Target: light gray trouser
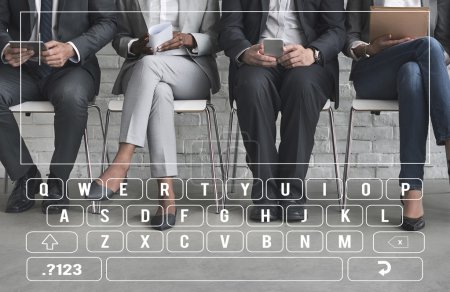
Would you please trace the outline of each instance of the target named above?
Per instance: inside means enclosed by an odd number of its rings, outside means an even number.
[[[147,135],[150,156],[152,177],[159,178],[177,176],[176,138],[174,120],[174,99],[206,99],[210,90],[210,82],[207,76],[195,62],[187,56],[146,56],[137,62],[124,79],[124,86],[125,96],[119,142],[135,145],[139,147],[145,147],[145,136]]]

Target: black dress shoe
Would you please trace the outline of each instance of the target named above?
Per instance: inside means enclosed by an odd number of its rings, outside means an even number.
[[[48,180],[48,195],[44,201],[42,202],[41,209],[44,214],[60,214],[64,209],[68,209],[68,205],[70,204],[69,200],[64,194],[64,186],[62,181],[53,179]],[[50,179],[51,178],[55,176],[49,175]]]
[[[304,206],[296,201],[282,201],[280,204],[284,212],[284,217],[286,222],[298,222],[304,220]]]
[[[418,218],[411,218],[404,216],[403,217],[403,222],[401,226],[402,229],[406,231],[418,231],[424,228],[425,226],[425,221],[423,216],[422,216]]]
[[[42,182],[41,175],[36,166],[33,165],[29,170],[25,176],[16,181],[14,188],[9,198],[7,203],[5,213],[19,213],[24,212],[30,209],[34,206],[35,201],[30,199],[35,199],[35,194],[39,192],[39,187]],[[28,186],[27,185],[27,181],[30,179],[34,179],[29,181]]]
[[[280,215],[282,218],[282,212],[279,211],[279,207],[277,206],[263,205],[254,205],[251,210],[250,215],[250,219],[253,221],[263,223],[268,223],[267,221],[267,217],[263,217],[268,215],[269,214],[270,214],[269,219],[270,217],[270,222],[275,221],[280,218]]]
[[[176,208],[175,213],[176,214],[171,214],[163,215],[153,216],[150,223],[153,229],[160,231],[164,231],[165,230],[170,229],[176,225],[177,210]]]

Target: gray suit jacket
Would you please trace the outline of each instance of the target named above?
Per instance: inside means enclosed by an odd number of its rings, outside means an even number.
[[[220,90],[220,79],[215,58],[218,50],[217,34],[216,27],[220,17],[218,0],[180,0],[179,5],[179,11],[202,11],[200,12],[181,12],[179,18],[181,32],[191,34],[195,37],[198,47],[198,54],[190,54],[191,59],[198,64],[208,77],[211,83],[211,89],[214,94]],[[143,56],[137,57],[130,57],[128,53],[128,43],[133,39],[141,37],[148,32],[147,25],[142,12],[147,6],[146,0],[117,0],[118,11],[137,11],[132,13],[121,13],[119,20],[119,24],[118,33],[113,41],[113,46],[119,55],[126,59],[119,74],[113,89],[113,94],[123,94],[122,81],[126,72]]]
[[[444,47],[447,53],[450,53],[450,0],[423,0],[423,6],[429,7],[431,16],[430,21],[431,28],[430,26],[431,35],[437,39]],[[350,57],[351,44],[355,41],[361,40],[367,42],[369,39],[369,27],[370,23],[369,18],[369,13],[354,13],[348,12],[346,23],[347,35],[346,44],[343,52]],[[381,1],[379,0],[348,0],[347,7],[347,11],[369,11],[371,6]]]
[[[82,11],[77,13],[63,13],[58,15],[57,24],[57,40],[63,42],[73,42],[80,54],[80,63],[78,64],[67,62],[66,66],[81,66],[93,76],[95,82],[97,94],[100,83],[100,70],[98,61],[95,55],[101,48],[110,42],[116,32],[116,18],[114,1],[109,0],[59,0],[58,11]],[[35,4],[35,0],[0,0],[0,50],[2,50],[9,41],[19,41],[22,36],[22,40],[30,40],[32,29],[35,25],[35,14],[36,9]],[[22,13],[22,26],[20,20],[20,11],[32,11],[33,13]],[[89,11],[89,13],[83,11]]]

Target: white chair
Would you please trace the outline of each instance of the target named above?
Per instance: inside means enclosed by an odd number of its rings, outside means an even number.
[[[340,171],[338,161],[338,157],[336,137],[335,129],[334,114],[330,100],[329,99],[321,111],[328,113],[329,117],[331,132],[331,141],[333,150],[335,171],[336,178],[340,178]],[[229,123],[229,129],[227,146],[226,167],[225,174],[226,172],[226,179],[230,178],[229,174],[231,151],[232,133],[233,127],[234,117],[237,112],[237,105],[235,100],[233,106],[230,112]],[[233,163],[233,172],[232,177],[236,177],[237,151],[236,151],[239,139],[240,129],[238,125],[236,132],[235,145],[235,149]],[[340,206],[344,203],[343,199],[344,195],[343,194],[342,185],[337,181],[338,198]],[[231,193],[235,190],[231,189]]]
[[[43,114],[45,113],[50,114],[54,113],[54,108],[52,104],[48,101],[30,101],[14,106],[10,108],[11,112],[15,113],[24,114],[27,116],[31,116],[31,114]],[[88,131],[86,127],[83,137],[86,155],[87,171],[88,176],[92,183],[92,167],[91,163],[89,147],[88,138]],[[89,104],[88,108],[96,110],[99,116],[100,124],[104,138],[105,134],[103,124],[101,109],[96,105],[94,101]],[[5,193],[9,192],[8,191],[8,176],[5,169]],[[93,212],[97,212],[99,205],[96,201],[92,201]]]
[[[215,167],[216,167],[212,133],[212,119],[214,124],[221,170],[222,174],[222,180],[224,180],[224,168],[222,155],[220,141],[218,125],[215,107],[210,103],[209,99],[203,99],[199,100],[174,100],[174,111],[179,114],[188,113],[205,113],[207,118],[208,136],[210,150],[211,172],[215,183],[217,177]],[[123,100],[114,100],[109,102],[106,118],[105,127],[105,137],[102,158],[102,171],[104,171],[105,160],[107,155],[107,140],[110,118],[111,113],[122,113],[123,107]],[[219,190],[216,183],[214,184],[216,200],[216,210],[217,214],[224,205],[223,187],[220,191],[222,198],[219,195]]]
[[[349,121],[348,133],[347,138],[345,161],[343,179],[344,186],[343,203],[344,209],[346,205],[346,196],[347,188],[346,184],[348,177],[349,163],[351,151],[352,141],[353,124],[354,114],[357,112],[369,112],[378,115],[382,112],[399,112],[399,105],[397,100],[374,100],[354,99],[352,105]]]

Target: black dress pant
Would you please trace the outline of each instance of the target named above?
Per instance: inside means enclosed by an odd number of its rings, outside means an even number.
[[[237,104],[239,121],[247,154],[247,161],[254,177],[262,180],[265,186],[268,179],[300,178],[303,182],[306,176],[314,143],[314,137],[320,113],[333,91],[334,83],[331,75],[321,66],[315,64],[308,67],[299,67],[292,69],[285,69],[280,66],[273,68],[268,68],[243,65],[237,70],[236,81],[233,90]],[[280,184],[283,180],[269,180],[263,194],[264,199],[258,201],[263,188],[259,180],[254,180],[252,192],[252,197],[257,204],[270,204],[269,200],[276,200],[281,198],[295,200],[302,204],[306,200],[304,195],[300,201],[303,187],[301,183],[291,181],[291,197],[281,197]],[[276,146],[276,138],[277,134],[276,123],[279,113],[281,113],[281,125],[280,130],[281,142],[278,150]]]
[[[25,175],[33,163],[31,156],[20,134],[18,124],[9,107],[28,101],[38,101],[49,100],[54,106],[55,110],[54,123],[55,141],[54,145],[55,149],[51,160],[50,173],[54,176],[66,181],[69,177],[76,159],[87,122],[87,110],[89,102],[95,95],[94,79],[88,71],[78,66],[70,66],[57,70],[46,78],[39,78],[23,65],[21,78],[19,69],[0,63],[0,160],[12,180],[16,180]],[[22,99],[19,93],[22,89]],[[43,160],[39,163],[48,163]]]

